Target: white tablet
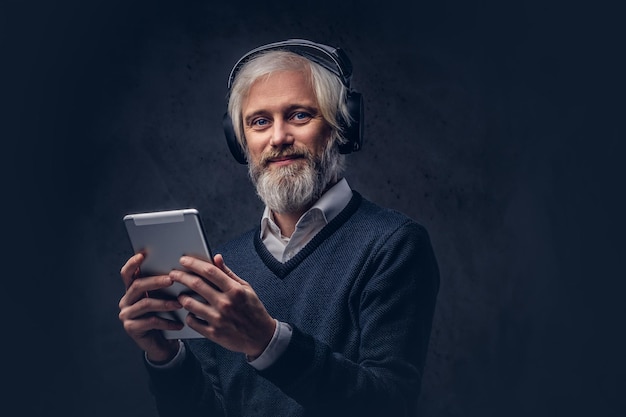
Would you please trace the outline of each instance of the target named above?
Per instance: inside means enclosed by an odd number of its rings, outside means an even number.
[[[197,209],[174,210],[129,214],[123,218],[134,253],[142,253],[146,256],[140,268],[142,276],[165,275],[174,269],[185,270],[179,263],[180,256],[187,255],[211,262],[213,257],[205,236]],[[176,331],[164,331],[164,335],[167,339],[203,338],[199,333],[185,325],[183,329]],[[181,293],[191,293],[190,289],[179,283],[175,283],[170,287],[161,291],[170,296],[174,297]],[[184,308],[170,313],[159,313],[162,317],[184,323],[188,313]]]

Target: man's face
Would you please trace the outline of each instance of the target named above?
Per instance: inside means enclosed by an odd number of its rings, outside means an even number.
[[[336,148],[329,144],[331,129],[320,113],[314,92],[305,73],[294,71],[279,71],[257,80],[252,86],[242,108],[242,117],[247,145],[250,175],[257,188],[257,192],[261,198],[273,211],[281,213],[302,211],[319,198],[327,186],[336,176],[339,156]]]
[[[302,165],[304,161],[301,152],[307,152],[320,156],[330,136],[330,129],[320,113],[315,94],[305,73],[293,71],[279,71],[259,79],[252,86],[242,108],[242,115],[250,162],[261,165],[265,169],[274,169],[291,165]]]

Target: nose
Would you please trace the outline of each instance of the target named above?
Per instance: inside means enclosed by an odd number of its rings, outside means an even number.
[[[282,147],[293,144],[294,139],[292,133],[289,128],[289,124],[283,120],[278,118],[274,120],[272,128],[272,136],[270,140],[270,145],[273,147]]]

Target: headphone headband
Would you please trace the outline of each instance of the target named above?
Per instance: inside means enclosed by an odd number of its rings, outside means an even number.
[[[300,39],[289,39],[289,40],[271,43],[256,48],[250,51],[238,60],[231,71],[228,80],[228,90],[230,90],[237,74],[243,65],[253,57],[260,53],[271,50],[283,50],[291,52],[304,57],[322,66],[339,77],[343,84],[349,89],[352,72],[352,64],[345,52],[339,48],[313,42],[308,40]]]

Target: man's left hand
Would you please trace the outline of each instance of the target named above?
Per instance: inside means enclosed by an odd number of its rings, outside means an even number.
[[[269,314],[253,289],[247,282],[240,278],[226,266],[221,255],[215,255],[213,264],[191,257],[183,256],[180,261],[181,265],[194,273],[174,270],[169,275],[172,280],[183,284],[202,297],[207,303],[198,300],[189,295],[181,295],[177,298],[184,308],[190,312],[186,319],[188,325],[204,336],[227,349],[244,353],[253,359],[260,356],[269,343],[275,330],[276,322]]]

